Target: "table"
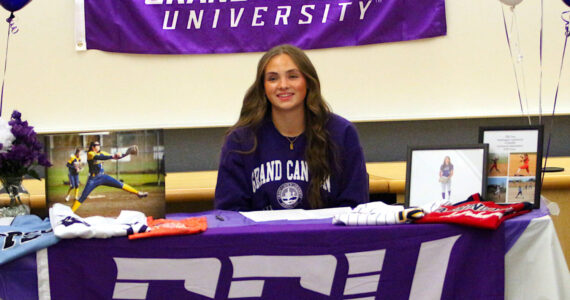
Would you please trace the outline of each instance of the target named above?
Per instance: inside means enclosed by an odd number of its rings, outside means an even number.
[[[104,240],[65,240],[49,248],[1,267],[0,274],[21,274],[19,282],[10,281],[8,276],[0,276],[0,298],[5,299],[41,299],[175,299],[467,299],[538,299],[538,295],[551,299],[568,299],[570,295],[570,276],[549,216],[537,211],[508,220],[496,232],[446,224],[436,224],[351,227],[331,225],[329,220],[253,222],[234,212],[211,211],[206,213],[210,228],[201,235],[166,237],[131,241],[125,238],[115,238]],[[183,218],[197,214],[174,214],[170,218]]]
[[[212,200],[214,195],[217,171],[178,172],[169,172],[165,180],[165,196],[167,204],[179,211],[195,211],[211,209],[213,205]],[[570,207],[570,157],[549,157],[548,166],[564,167],[564,172],[549,173],[545,175],[542,187],[542,195],[551,200],[559,203],[561,207],[561,215],[553,218],[567,262],[570,260]],[[406,162],[368,162],[366,166],[369,177],[370,193],[388,193],[395,194],[399,203],[404,203],[405,193]],[[46,210],[45,187],[45,181],[30,180],[24,180],[24,186],[30,191],[32,211],[41,214]]]

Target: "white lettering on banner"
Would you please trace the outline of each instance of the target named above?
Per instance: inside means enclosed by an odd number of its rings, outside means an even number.
[[[299,20],[298,24],[311,24],[312,22],[312,15],[306,11],[309,7],[312,11],[313,10],[315,9],[315,5],[304,5],[301,10],[301,14],[308,18],[305,20]]]
[[[247,7],[248,10],[252,9],[251,26],[254,27],[266,26],[266,21],[274,26],[285,25],[289,25],[292,11],[301,13],[291,22],[299,24],[311,24],[313,21],[313,15],[322,11],[322,23],[332,22],[334,21],[343,22],[347,14],[347,11],[355,8],[350,8],[355,1],[338,3],[332,8],[333,12],[329,20],[329,14],[331,7],[331,3],[321,4],[304,4],[300,6],[283,5],[251,7]],[[235,28],[239,25],[245,9],[245,7],[238,8],[239,11],[236,17],[236,8],[233,7],[228,10],[218,8],[210,10],[206,9],[182,11],[176,10],[165,10],[163,22],[163,30],[172,30],[178,28],[178,16],[180,11],[184,14],[182,19],[187,21],[186,29],[191,30],[201,30],[202,16],[207,20],[212,17],[212,24],[211,28],[218,28],[220,18],[230,19],[230,28]],[[366,13],[373,1],[370,0],[366,1],[358,1],[359,20],[364,20]],[[161,4],[172,5],[172,0],[164,2],[161,0],[146,0],[145,5],[157,5]],[[185,3],[181,0],[177,4],[197,4],[190,0]],[[216,3],[211,0],[209,1],[200,1],[201,4],[205,4]],[[275,12],[275,16],[273,20],[265,20]],[[247,0],[232,0],[231,2],[244,2]],[[383,1],[375,1],[374,4],[379,4]],[[219,3],[230,3],[220,0]],[[171,13],[175,16],[170,20]]]
[[[170,25],[168,25],[169,15],[170,17],[170,11],[166,11],[165,13],[165,17],[163,23],[163,30],[174,30],[176,27],[178,16],[179,12],[177,11],[174,12],[174,15],[172,21]]]
[[[239,22],[243,13],[244,9],[245,8],[240,8],[237,18],[236,19],[235,12],[235,8],[232,8],[231,11],[231,27],[237,27],[239,24]]]
[[[440,299],[442,292],[446,273],[451,251],[455,243],[460,237],[460,235],[422,243],[419,253],[413,280],[409,299]]]
[[[329,255],[299,256],[274,256],[252,255],[246,256],[230,257],[234,269],[233,278],[262,277],[299,277],[301,286],[307,289],[326,295],[330,295],[337,263],[335,256]],[[248,297],[262,297],[261,293],[254,295],[248,295]]]
[[[337,258],[332,255],[300,255],[290,256],[268,255],[229,256],[233,270],[232,280],[227,283],[220,282],[220,286],[229,288],[228,298],[261,298],[265,282],[264,278],[291,277],[300,279],[300,285],[304,288],[327,296],[331,295],[334,278],[337,272]],[[183,280],[185,289],[191,292],[210,298],[214,298],[220,277],[221,261],[216,258],[171,259],[118,258],[114,258],[117,269],[117,279],[113,293],[113,299],[146,299],[149,286],[148,282],[122,282],[118,280],[136,280],[140,281],[161,280]],[[421,243],[411,288],[409,299],[439,299],[442,293],[444,281],[452,249],[461,235]],[[348,268],[343,295],[353,295],[367,293],[377,293],[383,288],[379,284],[381,275],[390,277],[382,271],[386,249],[346,253]]]
[[[196,16],[196,12],[194,10],[190,10],[190,15],[187,26],[187,29],[191,29],[193,24],[196,29],[200,29],[204,10],[200,10],[198,19]]]
[[[257,297],[262,294],[265,281],[263,280],[249,280],[245,281],[236,281],[232,282],[230,288],[228,298],[238,298]]]
[[[218,9],[216,9],[215,12],[212,28],[217,28],[217,26],[219,15],[220,10]]]
[[[344,20],[346,9],[347,6],[353,4],[350,2],[345,2],[343,3],[339,3],[338,5],[342,7],[341,12],[341,16],[340,14],[339,20],[340,22],[344,21]]]
[[[360,13],[360,20],[363,20],[365,15],[366,11],[370,5],[372,0],[369,0],[365,7],[362,1],[359,1]]]
[[[277,14],[275,20],[275,24],[273,25],[279,25],[279,20],[281,19],[283,20],[283,24],[286,25],[288,24],[287,18],[289,17],[291,10],[291,6],[278,6],[277,9]]]
[[[328,15],[330,6],[330,4],[326,4],[325,7],[322,20],[322,23],[326,23],[327,19],[328,19]]]
[[[351,295],[363,293],[376,292],[380,278],[380,275],[371,275],[368,273],[380,272],[382,269],[386,250],[376,250],[370,251],[349,253],[345,254],[347,258],[349,266],[348,275],[358,275],[348,278],[345,284],[344,295]],[[359,274],[368,274],[363,276]]]
[[[349,267],[348,274],[351,275],[366,273],[381,272],[383,264],[386,250],[382,249],[383,250],[377,250],[360,252],[348,253],[345,254],[349,263]]]
[[[215,294],[221,268],[221,262],[216,258],[178,259],[150,259],[128,258],[119,258],[115,257],[114,260],[117,267],[117,280],[184,280],[184,286],[186,290],[208,297],[213,298]],[[133,283],[117,282],[114,289],[113,295],[113,299],[146,299],[146,292],[148,285],[140,285],[140,283]]]
[[[169,4],[173,4],[175,0],[166,0],[166,2],[163,1],[165,0],[145,0],[145,4],[148,5],[156,5]],[[178,4],[193,4],[195,0],[176,0],[177,5]],[[216,1],[212,0],[199,0],[199,3],[213,3]],[[248,0],[246,0],[229,0],[229,2],[244,2]],[[228,0],[218,0],[219,3],[224,3],[228,2]]]
[[[254,15],[253,17],[252,26],[262,26],[264,25],[264,21],[257,21],[263,16],[259,14],[259,11],[263,11],[267,12],[268,8],[269,7],[255,7]]]

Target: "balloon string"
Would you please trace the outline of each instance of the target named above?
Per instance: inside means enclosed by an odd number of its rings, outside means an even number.
[[[511,9],[513,16],[512,21],[511,32],[515,33],[516,40],[514,44],[515,44],[518,51],[517,63],[520,65],[520,75],[522,83],[522,88],[521,97],[524,101],[526,105],[526,109],[529,125],[532,125],[530,116],[530,112],[527,93],[526,84],[526,79],[525,75],[524,64],[522,64],[523,59],[523,55],[521,54],[520,41],[520,37],[518,27],[518,21],[517,16],[514,10],[514,5]]]
[[[505,14],[504,9],[501,5],[502,9],[502,13],[506,38],[511,59],[515,76],[515,78],[517,89],[521,113],[524,117],[524,112],[521,95],[520,87],[517,74],[516,67],[513,55],[513,53],[509,37]],[[528,116],[529,120],[529,124],[530,122],[530,116]]]
[[[540,68],[539,83],[539,124],[542,124],[542,91],[543,69],[543,21],[544,17],[543,0],[541,0],[541,17],[540,34],[539,49],[540,65],[539,70]]]
[[[555,94],[553,107],[550,125],[550,130],[548,138],[546,153],[544,163],[544,168],[546,168],[549,154],[550,147],[554,121],[555,111],[556,107],[559,88],[562,72],[565,56],[565,52],[567,45],[568,38],[570,35],[570,31],[569,27],[570,21],[565,19],[564,15],[570,13],[570,11],[566,11],[561,14],[562,19],[565,23],[565,39],[562,54],[561,62],[559,72],[558,80]],[[541,180],[544,181],[544,171]]]
[[[4,70],[3,77],[2,86],[0,94],[0,117],[2,114],[3,100],[4,90],[6,78],[6,74],[8,58],[9,41],[10,37],[10,33],[16,34],[18,32],[18,28],[15,25],[13,21],[15,17],[13,13],[13,11],[6,20],[7,24],[8,22],[8,27],[7,38],[5,55]]]

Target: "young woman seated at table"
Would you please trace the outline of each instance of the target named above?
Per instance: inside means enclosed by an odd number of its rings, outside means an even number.
[[[239,120],[228,130],[222,150],[215,194],[215,209],[242,211],[301,208],[310,209],[346,206],[355,206],[369,201],[368,179],[362,149],[355,126],[345,119],[331,112],[320,91],[320,82],[316,71],[310,60],[302,50],[290,45],[280,45],[269,50],[259,61],[255,81],[245,94]]]

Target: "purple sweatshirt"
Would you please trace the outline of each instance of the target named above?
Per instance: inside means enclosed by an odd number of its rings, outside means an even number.
[[[240,128],[232,132],[226,139],[221,155],[215,194],[215,209],[247,211],[270,209],[310,208],[307,196],[309,179],[308,166],[304,158],[306,142],[305,134],[300,135],[294,142],[294,149],[290,150],[290,141],[278,132],[269,117],[260,127],[258,133],[258,146],[252,154],[240,154],[235,151],[249,151],[252,147],[251,131],[247,128]],[[354,125],[338,115],[332,114],[326,126],[337,149],[340,168],[322,187],[326,207],[355,206],[369,201],[369,183],[362,148]]]

